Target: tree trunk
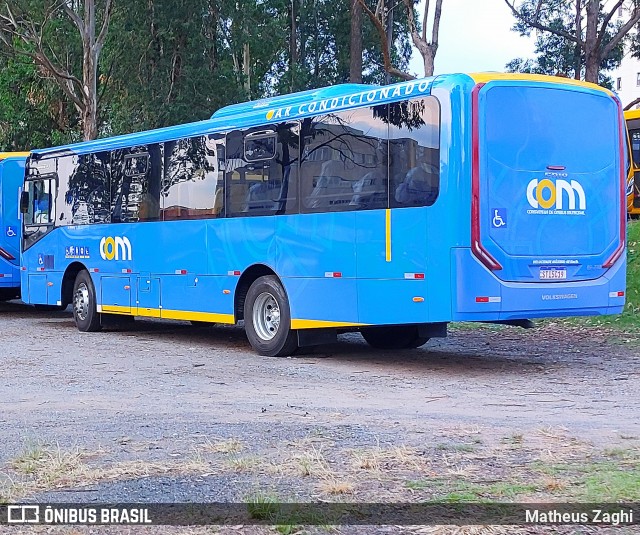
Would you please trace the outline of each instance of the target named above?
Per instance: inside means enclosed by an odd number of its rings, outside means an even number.
[[[575,5],[576,13],[575,21],[576,29],[576,35],[577,41],[574,45],[574,56],[573,61],[574,75],[574,79],[579,80],[581,79],[582,54],[581,40],[582,32],[582,0],[576,0],[576,7]]]
[[[362,8],[358,0],[351,0],[351,23],[350,46],[350,82],[355,83],[362,83]]]
[[[288,7],[288,12],[290,24],[289,43],[289,91],[294,92],[296,85],[295,78],[296,78],[295,74],[297,69],[298,60],[297,31],[297,20],[301,9],[296,7],[296,0],[290,0]]]
[[[434,71],[434,53],[432,53],[432,49],[430,49],[422,54],[423,58],[424,72],[426,77],[432,76]]]
[[[250,56],[250,52],[249,43],[245,43],[243,46],[243,64],[244,84],[244,88],[248,99],[251,99],[251,75]]]
[[[97,125],[97,56],[95,46],[95,0],[86,0],[84,7],[84,31],[82,36],[83,44],[83,94],[84,107],[82,111],[82,117],[83,139],[86,141],[96,139],[98,130]]]

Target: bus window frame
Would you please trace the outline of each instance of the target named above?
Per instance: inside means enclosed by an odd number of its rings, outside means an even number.
[[[26,178],[24,190],[29,196],[29,203],[33,202],[35,199],[31,200],[31,195],[32,189],[27,186],[31,183],[40,182],[42,183],[49,182],[49,192],[48,221],[45,223],[37,223],[33,220],[36,214],[35,209],[31,215],[32,221],[28,222],[26,218],[28,211],[23,214],[23,219],[25,235],[30,235],[36,233],[41,227],[49,228],[55,226],[55,212],[54,208],[56,200],[56,195],[58,187],[58,177],[57,173],[48,173],[43,175],[33,175]]]

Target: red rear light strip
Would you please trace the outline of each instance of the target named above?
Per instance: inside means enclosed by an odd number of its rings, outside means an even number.
[[[501,297],[497,296],[477,296],[475,299],[476,303],[497,303],[501,302]]]
[[[616,99],[619,115],[620,126],[619,131],[619,158],[621,180],[620,217],[620,227],[619,242],[618,246],[609,259],[603,264],[603,268],[611,268],[622,255],[625,249],[626,239],[626,176],[624,162],[624,137],[623,133],[624,129],[624,118],[621,103],[618,99]]]
[[[503,268],[496,259],[482,246],[480,238],[480,217],[479,194],[479,174],[480,170],[479,153],[479,94],[480,90],[485,84],[480,83],[475,86],[472,93],[472,190],[471,223],[471,248],[474,255],[488,268],[492,270],[500,270]]]

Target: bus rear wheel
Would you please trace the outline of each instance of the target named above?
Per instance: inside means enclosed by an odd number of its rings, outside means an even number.
[[[247,293],[244,308],[245,330],[250,343],[256,352],[265,356],[287,356],[293,354],[297,348],[297,333],[289,327],[291,323],[289,302],[283,287],[277,277],[270,275],[257,278],[250,287]]]
[[[420,347],[426,343],[430,338],[419,335],[418,326],[407,326],[372,327],[360,329],[363,337],[370,346],[380,349],[407,349]]]
[[[95,332],[101,330],[101,326],[100,315],[97,311],[95,288],[89,274],[86,270],[82,270],[77,275],[74,283],[72,303],[75,322],[78,329],[82,332]]]

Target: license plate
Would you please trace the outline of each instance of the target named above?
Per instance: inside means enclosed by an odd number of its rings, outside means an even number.
[[[539,278],[542,280],[562,280],[567,278],[566,268],[562,267],[541,267],[539,273]]]

